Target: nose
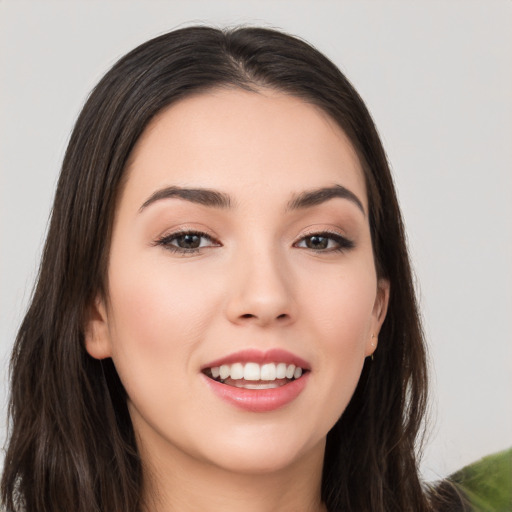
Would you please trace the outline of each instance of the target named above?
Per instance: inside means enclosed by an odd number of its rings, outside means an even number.
[[[226,314],[231,323],[246,325],[250,324],[262,327],[273,325],[287,325],[293,322],[296,316],[296,304],[294,298],[292,277],[284,259],[276,254],[265,253],[261,251],[249,254],[247,250],[233,264],[231,269]]]

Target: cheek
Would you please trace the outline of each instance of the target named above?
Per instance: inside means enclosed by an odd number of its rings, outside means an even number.
[[[215,290],[210,287],[201,290],[201,281],[190,272],[175,272],[171,266],[133,259],[121,262],[117,259],[109,277],[111,313],[109,320],[112,353],[112,357],[124,387],[134,402],[150,404],[164,389],[171,394],[176,393],[175,401],[181,400],[184,395],[178,391],[185,386],[186,378],[194,364],[193,354],[204,336],[204,331],[211,322],[216,308]],[[201,300],[197,299],[200,290]]]
[[[325,280],[321,283],[317,281],[317,286],[311,287],[307,299],[310,321],[308,327],[311,333],[310,337],[316,340],[318,360],[318,375],[324,387],[324,401],[319,407],[318,420],[323,422],[324,428],[330,429],[346,408],[358,383],[365,360],[367,344],[370,338],[373,321],[373,309],[375,301],[377,282],[370,266],[357,271],[345,272]]]
[[[171,271],[174,269],[160,265],[143,264],[139,265],[116,266],[116,271],[111,273],[109,282],[115,329],[118,334],[116,338],[124,340],[122,344],[133,343],[144,345],[152,350],[167,349],[177,344],[175,340],[179,337],[179,346],[185,340],[187,345],[194,343],[206,320],[213,312],[214,297],[207,298],[215,292],[209,288],[201,289],[200,279],[192,273]],[[200,291],[202,300],[197,297]]]
[[[351,271],[329,277],[320,282],[315,279],[315,286],[305,281],[304,286],[308,293],[304,291],[302,295],[306,297],[303,308],[308,310],[317,330],[322,333],[322,339],[335,351],[356,350],[363,349],[373,323],[373,311],[375,302],[377,282],[370,268],[363,268],[360,272]]]
[[[109,314],[109,321],[112,357],[122,383],[130,399],[129,404],[133,420],[143,418],[154,424],[155,429],[159,425],[171,425],[175,420],[175,411],[191,407],[188,399],[190,392],[188,379],[194,367],[193,355],[215,313],[216,293],[210,286],[201,291],[201,282],[189,272],[174,272],[171,266],[137,262],[132,260],[113,263],[109,278],[111,310]],[[202,297],[198,301],[199,291]]]

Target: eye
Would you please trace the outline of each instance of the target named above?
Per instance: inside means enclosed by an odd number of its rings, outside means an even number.
[[[295,247],[309,249],[318,252],[339,252],[351,249],[354,247],[354,243],[345,237],[337,233],[327,232],[323,232],[319,233],[314,233],[304,237],[294,244]]]
[[[198,231],[180,231],[169,234],[162,237],[155,242],[155,245],[163,246],[164,248],[173,252],[182,253],[198,253],[201,249],[209,247],[217,247],[221,244],[206,233]]]

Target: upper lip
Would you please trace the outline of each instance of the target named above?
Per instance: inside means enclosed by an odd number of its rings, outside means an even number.
[[[296,355],[286,350],[276,348],[265,351],[254,349],[247,349],[233,353],[210,362],[201,366],[201,371],[206,369],[228,364],[253,362],[261,365],[268,363],[281,363],[292,364],[305,370],[310,370],[311,368],[308,362]]]

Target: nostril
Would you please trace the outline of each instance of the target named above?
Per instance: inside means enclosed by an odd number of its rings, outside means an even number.
[[[240,318],[245,319],[253,319],[258,318],[258,316],[253,314],[248,313],[240,315]],[[279,315],[276,317],[276,320],[284,320],[288,318],[288,314],[284,313]]]

